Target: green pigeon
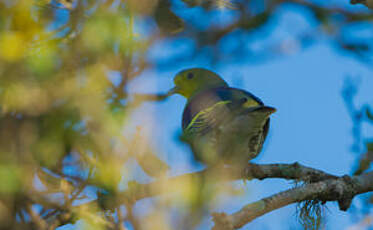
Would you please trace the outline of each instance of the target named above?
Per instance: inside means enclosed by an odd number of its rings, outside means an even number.
[[[170,90],[169,94],[179,94],[185,97],[187,101],[183,114],[182,121],[182,128],[183,130],[182,139],[190,145],[196,159],[209,166],[221,164],[226,165],[247,165],[248,161],[256,157],[260,152],[269,130],[270,120],[269,116],[277,110],[273,107],[265,106],[259,98],[244,90],[230,87],[219,75],[209,70],[201,68],[191,68],[180,71],[174,78],[175,87]]]

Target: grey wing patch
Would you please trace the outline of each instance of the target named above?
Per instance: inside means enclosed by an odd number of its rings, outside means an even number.
[[[217,127],[222,119],[227,116],[229,112],[227,107],[226,105],[232,102],[230,101],[220,101],[212,106],[203,110],[196,114],[186,128],[185,127],[184,133],[188,135],[193,134],[195,134],[202,135]]]
[[[256,133],[258,134],[252,136],[249,141],[248,146],[250,154],[251,155],[250,158],[254,158],[255,157],[260,153],[263,146],[264,141],[265,139],[264,130],[259,131],[261,132]]]

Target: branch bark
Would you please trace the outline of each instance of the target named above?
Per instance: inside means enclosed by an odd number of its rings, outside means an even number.
[[[145,198],[155,196],[169,191],[169,189],[163,189],[166,188],[180,185],[180,182],[187,180],[192,180],[197,182],[207,177],[211,180],[217,182],[238,180],[239,179],[256,179],[277,178],[307,182],[307,183],[339,178],[339,177],[319,170],[304,166],[298,163],[288,164],[258,164],[250,163],[244,170],[237,168],[223,168],[218,170],[214,169],[207,169],[199,172],[189,173],[169,178],[163,178],[157,181],[147,184],[140,184],[136,182],[132,182],[128,184],[129,189],[117,195],[117,199],[114,204],[132,203]]]
[[[229,230],[238,229],[256,218],[265,214],[273,210],[278,209],[290,204],[308,200],[320,200],[321,202],[332,201],[338,201],[340,209],[344,211],[348,209],[354,196],[371,191],[373,191],[373,171],[361,175],[352,177],[346,176],[341,177],[308,184],[281,192],[253,203],[246,205],[242,209],[231,215],[228,215],[224,213],[217,213],[213,214],[215,225],[212,230]]]

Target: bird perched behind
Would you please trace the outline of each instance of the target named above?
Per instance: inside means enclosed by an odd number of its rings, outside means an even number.
[[[178,72],[174,78],[175,87],[170,90],[169,94],[180,94],[188,99],[183,113],[182,124],[183,133],[182,139],[190,145],[195,155],[196,159],[210,166],[220,164],[239,165],[245,165],[260,153],[269,128],[269,116],[277,110],[271,107],[265,106],[260,99],[248,92],[240,89],[230,87],[220,76],[213,72],[202,68],[192,68]]]

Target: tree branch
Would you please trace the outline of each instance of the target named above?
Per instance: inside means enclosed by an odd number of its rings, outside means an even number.
[[[290,204],[308,200],[319,200],[323,202],[330,201],[338,201],[340,209],[344,211],[348,209],[354,196],[371,191],[373,191],[373,171],[361,175],[352,177],[346,176],[334,179],[330,179],[314,183],[308,184],[281,192],[253,203],[251,203],[245,206],[240,210],[230,215],[223,213],[217,213],[213,214],[215,225],[212,230],[229,230],[238,229],[256,218],[265,214],[273,210],[278,209]]]
[[[262,165],[250,163],[245,169],[234,167],[212,168],[197,172],[184,174],[170,178],[162,178],[154,182],[146,184],[140,184],[136,182],[130,182],[126,191],[115,194],[111,193],[105,193],[99,196],[98,201],[105,209],[113,209],[123,204],[127,206],[133,204],[137,201],[149,197],[151,197],[170,192],[169,188],[181,186],[179,185],[186,181],[198,184],[208,179],[208,181],[215,183],[240,179],[251,179],[280,178],[306,182],[304,185],[287,190],[247,205],[237,212],[230,215],[223,213],[217,213],[213,214],[215,225],[213,230],[217,230],[226,229],[231,230],[239,228],[258,217],[263,215],[271,211],[285,206],[290,204],[308,200],[317,200],[324,203],[328,201],[338,201],[341,210],[347,210],[349,207],[354,196],[363,193],[373,190],[373,171],[362,175],[352,177],[346,176],[340,177],[323,172],[323,171],[304,166],[298,163],[288,164],[264,164]]]
[[[217,170],[215,169],[208,169],[197,172],[184,174],[180,176],[176,176],[171,178],[164,178],[148,184],[141,184],[134,182],[129,183],[127,190],[115,196],[117,200],[113,203],[117,205],[125,203],[132,203],[142,199],[166,193],[170,189],[163,189],[169,187],[178,186],[183,181],[188,180],[188,181],[192,180],[197,182],[207,177],[212,181],[216,182],[229,181],[241,179],[251,179],[255,178],[261,180],[267,178],[278,178],[295,180],[307,182],[307,183],[321,181],[328,179],[336,179],[338,177],[319,170],[304,166],[298,163],[288,164],[264,164],[262,165],[251,163],[243,170],[235,167],[228,167]]]
[[[335,179],[339,177],[337,176],[326,173],[320,170],[304,166],[296,162],[292,164],[261,164],[261,165],[250,163],[245,169],[242,179],[248,178],[247,179],[253,178],[262,180],[268,178],[278,178],[295,180],[307,182],[315,182],[322,181],[328,179]]]

